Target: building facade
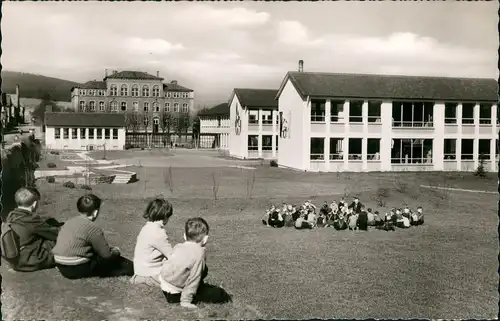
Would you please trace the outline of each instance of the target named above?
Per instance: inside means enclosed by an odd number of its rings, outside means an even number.
[[[45,144],[48,149],[63,150],[120,150],[124,149],[125,143],[125,118],[124,114],[114,113],[101,113],[97,112],[93,113],[55,112],[46,112],[45,117],[45,124],[46,128],[45,135]]]
[[[223,103],[206,110],[201,111],[198,115],[200,122],[200,135],[199,148],[213,148],[225,150],[229,150],[229,140],[231,127],[229,107],[228,103]]]
[[[77,112],[116,113],[122,113],[127,115],[127,130],[144,132],[145,131],[156,133],[167,132],[187,131],[189,127],[189,120],[194,104],[194,91],[178,84],[176,80],[163,84],[164,78],[160,77],[159,72],[154,76],[143,72],[133,71],[113,71],[109,76],[107,70],[103,81],[90,81],[79,87],[72,88],[71,93],[72,106]]]
[[[480,157],[484,158],[486,170],[497,171],[498,104],[497,81],[493,79],[474,79],[341,74],[300,72],[287,73],[277,95],[280,119],[278,166],[308,171],[336,172],[341,171],[473,171],[478,167]]]
[[[256,158],[271,159],[276,158],[278,153],[278,141],[279,125],[278,118],[278,102],[276,99],[277,90],[269,89],[249,89],[235,88],[232,93],[229,102],[231,130],[229,136],[229,154],[234,157],[244,159],[258,159]]]

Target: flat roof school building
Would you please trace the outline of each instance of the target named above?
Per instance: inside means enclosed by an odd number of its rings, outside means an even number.
[[[279,118],[279,125],[267,125],[277,129],[279,147],[278,162],[279,166],[308,171],[336,172],[341,171],[473,171],[478,166],[480,154],[484,157],[487,170],[496,171],[498,123],[498,85],[495,79],[481,79],[345,74],[310,72],[287,72],[277,94]],[[247,146],[242,141],[240,145],[243,153],[247,151]],[[235,117],[231,106],[231,118]],[[246,118],[241,122],[246,125]]]
[[[277,157],[279,128],[278,107],[278,102],[276,99],[277,90],[273,89],[251,89],[235,88],[232,93],[229,101],[231,129],[229,139],[229,154],[234,157],[245,159],[251,159],[260,158],[269,159]]]
[[[206,110],[202,110],[198,115],[200,122],[200,137],[199,148],[217,148],[223,150],[229,150],[229,138],[231,129],[229,107],[228,103],[223,103]]]

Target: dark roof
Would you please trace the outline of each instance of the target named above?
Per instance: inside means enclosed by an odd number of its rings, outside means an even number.
[[[163,80],[164,78],[154,76],[144,72],[136,71],[123,71],[113,74],[109,75],[103,79],[104,81],[107,79],[132,79],[151,80]]]
[[[98,81],[94,80],[95,81],[89,81],[83,84],[78,88],[80,89],[106,89],[106,82],[102,81]]]
[[[278,90],[272,89],[255,89],[239,88],[235,88],[233,92],[238,98],[241,105],[247,107],[259,107],[278,108],[278,102],[276,98]],[[233,98],[231,96],[231,101]]]
[[[200,111],[197,116],[210,116],[229,115],[230,113],[229,103],[222,103],[220,104],[215,106],[209,109]]]
[[[93,113],[95,112],[88,113],[66,112],[45,112],[45,126],[62,127],[66,126],[69,127],[125,127],[125,115],[117,113]]]
[[[315,72],[288,72],[283,81],[277,96],[278,97],[289,78],[299,94],[304,98],[308,96],[315,97],[330,97],[349,98],[388,99],[393,100],[398,99],[411,100],[457,101],[498,102],[498,83],[495,79],[475,78],[459,78],[391,75],[323,73]]]
[[[164,91],[168,91],[183,92],[193,92],[193,90],[179,85],[176,83],[166,83],[168,84],[163,84]]]

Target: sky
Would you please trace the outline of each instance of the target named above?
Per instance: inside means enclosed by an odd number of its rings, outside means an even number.
[[[228,100],[233,88],[261,88],[278,89],[287,71],[297,70],[298,60],[304,60],[304,71],[352,73],[390,74],[467,77],[498,78],[498,2],[398,2],[246,2],[3,2],[1,27],[2,37],[2,65],[5,70],[33,73],[80,82],[103,78],[106,70],[137,70],[155,74],[158,70],[165,81],[178,80],[179,84],[195,90],[195,106],[212,106]]]

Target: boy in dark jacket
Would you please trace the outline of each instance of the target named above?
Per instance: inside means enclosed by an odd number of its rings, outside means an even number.
[[[56,267],[53,256],[52,250],[55,245],[61,223],[52,218],[43,218],[35,213],[37,209],[40,198],[40,194],[36,188],[20,188],[15,195],[15,200],[18,207],[10,212],[6,220],[10,224],[12,229],[19,237],[19,259],[16,266],[12,266],[14,270],[22,272],[29,272]]]

